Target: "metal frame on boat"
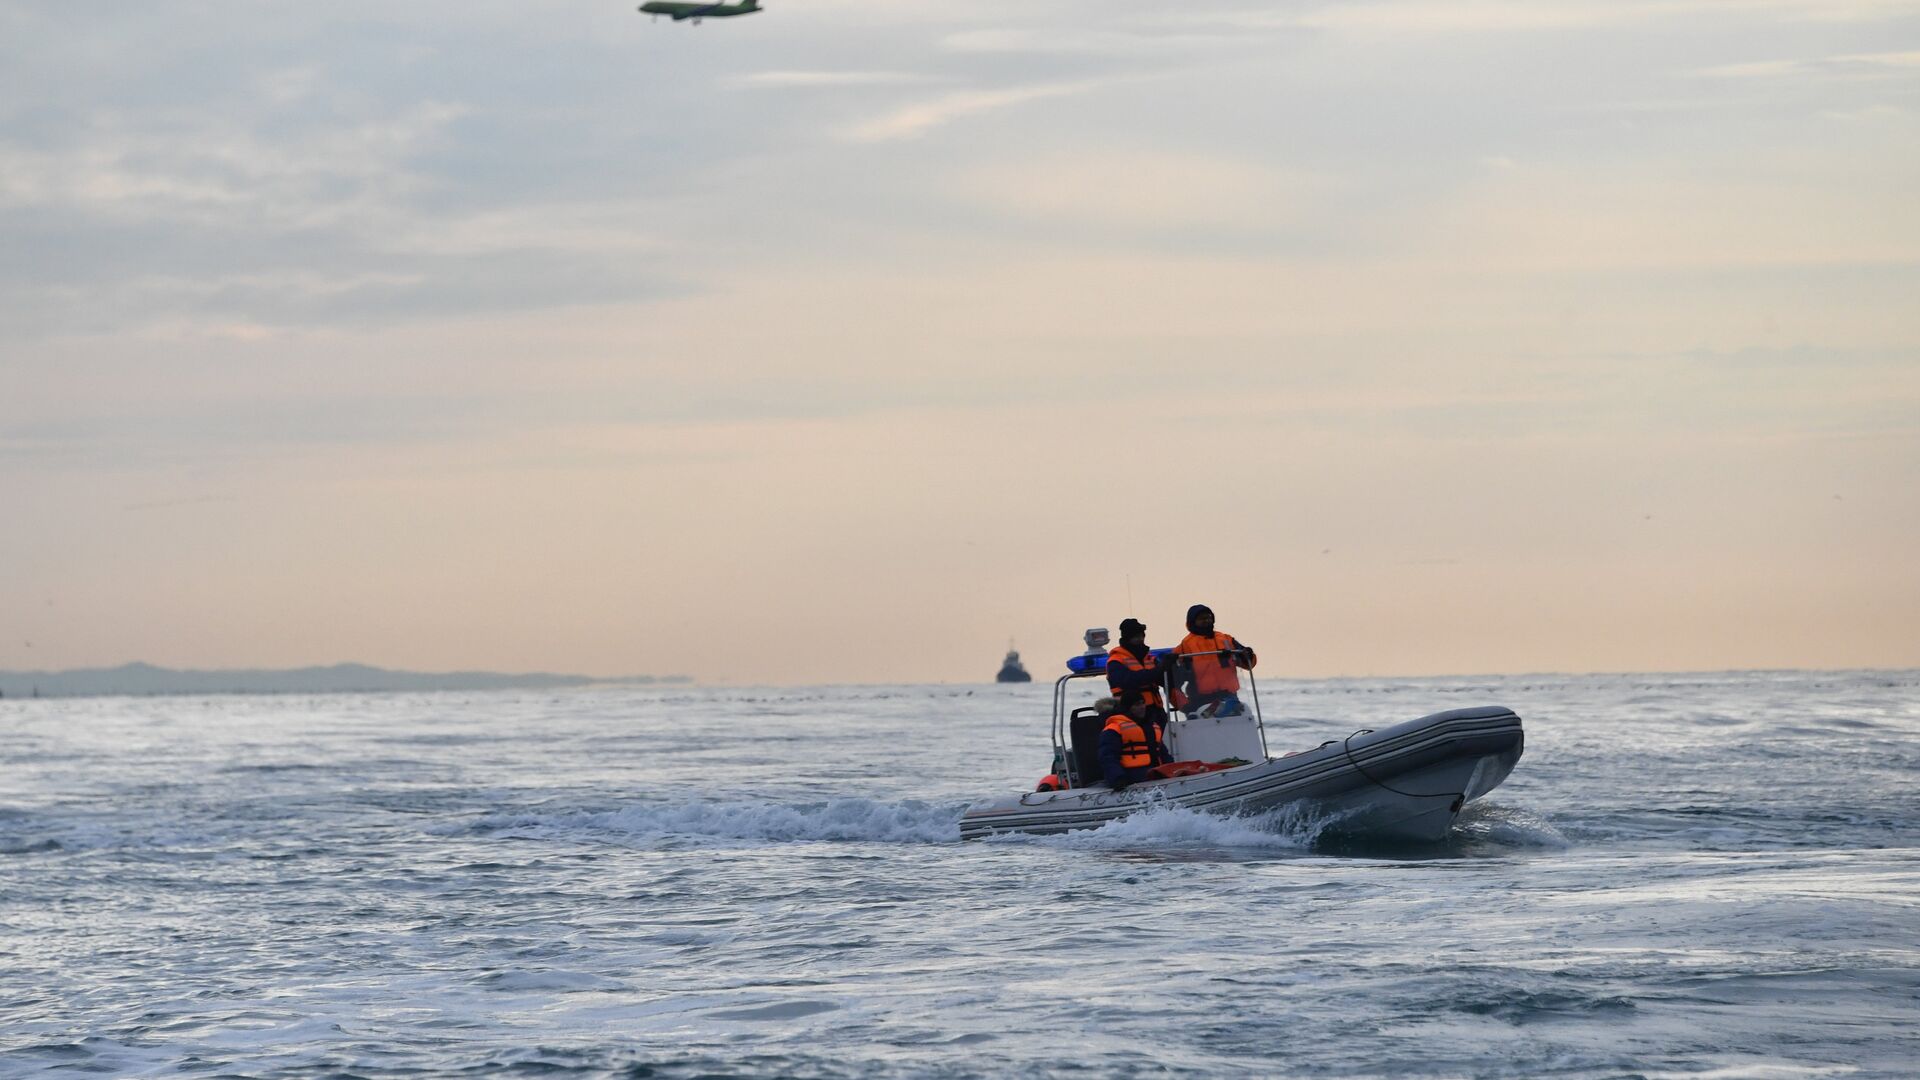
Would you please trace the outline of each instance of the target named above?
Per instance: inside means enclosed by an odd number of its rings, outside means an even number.
[[[1055,681],[1053,694],[1052,729],[1054,760],[1064,762],[1078,784],[1085,775],[1083,764],[1076,760],[1069,727],[1072,711],[1067,708],[1067,686],[1074,680],[1088,678],[1106,678],[1106,669],[1103,661],[1098,667],[1088,666],[1070,671]],[[1258,699],[1257,682],[1251,668],[1241,669],[1245,674],[1252,703],[1250,714],[1253,728],[1259,739],[1259,752],[1262,759],[1270,757]],[[1172,670],[1170,665],[1164,672],[1160,686],[1161,700],[1170,703],[1174,700],[1171,678]],[[1095,641],[1106,642],[1104,637],[1095,638],[1096,631],[1089,630],[1086,637],[1091,650],[1078,659],[1085,660],[1098,654],[1092,647]],[[1222,650],[1182,654],[1186,658],[1222,655]],[[1153,650],[1157,655],[1170,656],[1171,650]],[[1169,715],[1179,711],[1170,709]]]

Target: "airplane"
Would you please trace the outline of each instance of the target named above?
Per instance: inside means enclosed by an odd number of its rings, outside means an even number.
[[[720,2],[689,2],[685,0],[650,0],[637,8],[641,12],[656,16],[669,15],[675,21],[692,20],[697,26],[704,17],[726,17],[749,14],[760,11],[759,0],[740,0],[736,3]]]

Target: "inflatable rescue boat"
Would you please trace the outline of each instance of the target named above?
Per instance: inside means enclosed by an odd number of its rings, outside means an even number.
[[[1053,698],[1053,737],[1056,767],[1069,786],[980,801],[965,811],[960,822],[961,839],[977,839],[999,833],[1054,833],[1093,828],[1149,807],[1168,804],[1233,816],[1297,804],[1327,819],[1336,834],[1427,841],[1443,838],[1466,803],[1489,793],[1509,775],[1523,752],[1522,720],[1508,708],[1493,706],[1448,710],[1378,730],[1363,729],[1306,750],[1271,756],[1250,670],[1248,702],[1226,715],[1172,711],[1163,736],[1174,765],[1168,778],[1135,783],[1116,793],[1104,780],[1097,744],[1104,718],[1092,704],[1069,709],[1070,685],[1079,680],[1105,675],[1105,630],[1087,632],[1088,653],[1069,661],[1069,673],[1056,681]],[[1168,685],[1162,700],[1177,700]]]

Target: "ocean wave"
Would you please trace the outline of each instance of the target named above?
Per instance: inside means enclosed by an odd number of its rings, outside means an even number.
[[[616,992],[632,989],[630,982],[589,972],[560,970],[525,971],[521,970],[497,970],[486,973],[473,981],[492,990],[527,993]]]
[[[208,830],[181,825],[169,826],[143,822],[131,823],[80,821],[54,819],[35,823],[31,830],[8,829],[0,832],[0,855],[17,856],[58,853],[73,854],[96,852],[168,853],[224,853],[234,845],[236,838]]]
[[[1441,1008],[1477,1016],[1487,1016],[1517,1025],[1562,1018],[1636,1012],[1637,1006],[1630,998],[1621,995],[1590,993],[1566,989],[1526,989],[1514,987],[1479,987],[1451,991],[1441,1004]]]
[[[961,806],[929,804],[915,800],[889,802],[860,798],[847,798],[809,804],[740,801],[632,805],[609,811],[492,814],[467,825],[469,831],[510,838],[551,839],[569,837],[631,842],[688,839],[795,842],[957,843]]]

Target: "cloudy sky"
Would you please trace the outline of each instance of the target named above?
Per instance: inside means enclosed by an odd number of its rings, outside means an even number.
[[[101,665],[282,666],[357,660],[399,667],[685,673],[713,682],[985,679],[1012,637],[1041,672],[1131,609],[1169,644],[1187,603],[1209,602],[1277,676],[1920,665],[1920,0],[1414,0],[1395,2],[769,0],[765,13],[697,26],[655,22],[612,0],[104,4],[4,0],[0,24],[0,669]]]

